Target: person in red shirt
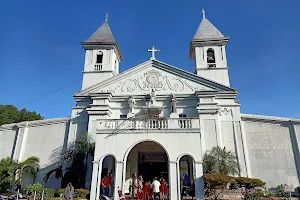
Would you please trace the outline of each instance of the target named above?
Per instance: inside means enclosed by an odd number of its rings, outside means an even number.
[[[113,180],[112,173],[110,173],[108,177],[107,176],[109,187],[109,196],[112,196],[113,192],[112,194],[112,184]]]
[[[149,181],[147,182],[146,182],[143,188],[144,194],[144,198],[145,200],[149,200],[151,195],[150,190],[151,187],[149,186],[151,185]]]
[[[105,175],[103,179],[101,179],[101,181],[102,191],[104,196],[109,196],[109,178],[106,176]]]
[[[163,180],[163,176],[160,181],[161,182],[160,189],[160,199],[164,199],[165,193],[165,187],[166,183],[164,179]]]

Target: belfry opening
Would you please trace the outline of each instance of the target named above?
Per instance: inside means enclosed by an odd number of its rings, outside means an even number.
[[[131,195],[135,191],[131,190],[133,182],[133,177],[136,173],[137,179],[142,178],[144,184],[148,182],[152,183],[154,178],[157,178],[157,180],[164,180],[167,184],[169,181],[169,159],[167,153],[163,147],[159,144],[151,141],[146,141],[138,144],[133,147],[129,153],[127,159],[126,164],[125,185],[124,189],[125,193]]]

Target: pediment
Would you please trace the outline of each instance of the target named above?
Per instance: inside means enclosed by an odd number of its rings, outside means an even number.
[[[234,89],[206,79],[194,74],[180,69],[166,64],[156,60],[149,60],[118,75],[95,85],[85,89],[73,95],[76,96],[89,96],[90,94],[101,93],[105,93],[109,92],[113,95],[119,96],[124,95],[140,95],[149,94],[152,89],[155,90],[157,95],[162,94],[162,95],[171,94],[193,94],[197,91],[213,91],[236,92]]]

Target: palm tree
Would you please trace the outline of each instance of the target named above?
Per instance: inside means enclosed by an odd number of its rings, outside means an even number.
[[[205,174],[209,174],[216,173],[216,167],[215,169],[216,163],[215,165],[216,161],[216,160],[214,156],[207,152],[206,152],[203,157],[203,171]]]
[[[240,172],[240,167],[236,156],[234,152],[233,151],[229,151],[225,148],[227,147],[222,148],[218,146],[217,147],[213,147],[211,151],[206,153],[205,153],[203,161],[204,171],[206,173],[215,173],[227,175],[232,174],[232,175],[239,174]]]
[[[54,173],[56,178],[62,178],[61,186],[64,187],[65,183],[70,182],[70,181],[76,185],[73,186],[81,188],[85,187],[85,183],[89,157],[93,157],[95,145],[90,135],[86,132],[81,132],[81,138],[76,141],[72,144],[60,154],[60,162],[59,166],[49,171],[44,177],[44,181],[47,182],[50,176]],[[62,167],[72,163],[65,169]],[[71,179],[72,180],[66,180]]]
[[[33,156],[28,158],[24,161],[22,162],[16,162],[13,166],[14,175],[17,177],[18,181],[18,189],[21,189],[21,187],[23,179],[23,174],[26,173],[34,176],[35,179],[37,172],[38,172],[40,167],[39,162],[40,161],[38,157]]]
[[[63,178],[63,172],[62,165],[59,165],[59,166],[53,169],[46,173],[45,178],[44,176],[44,181],[47,182],[50,177],[53,173],[55,174],[55,178]]]

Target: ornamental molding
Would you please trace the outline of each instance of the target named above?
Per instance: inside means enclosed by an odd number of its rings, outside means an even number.
[[[112,86],[107,89],[103,89],[99,92],[106,92],[117,93],[115,92],[119,91],[122,93],[134,92],[136,90],[144,92],[149,92],[153,89],[155,91],[162,91],[169,90],[175,92],[182,92],[187,90],[187,89],[191,91],[191,92],[200,91],[207,91],[207,89],[203,86],[199,85],[195,87],[188,83],[187,80],[183,79],[179,77],[166,75],[159,71],[154,69],[151,69],[140,76],[135,78],[129,78],[124,81],[120,81],[117,85],[116,87]]]
[[[202,114],[217,114],[218,113],[218,109],[201,109],[197,111],[199,112],[197,113]]]
[[[110,111],[106,111],[102,110],[104,111],[98,110],[91,110],[93,111],[88,111],[88,114],[91,115],[109,115],[110,117],[111,113]]]

